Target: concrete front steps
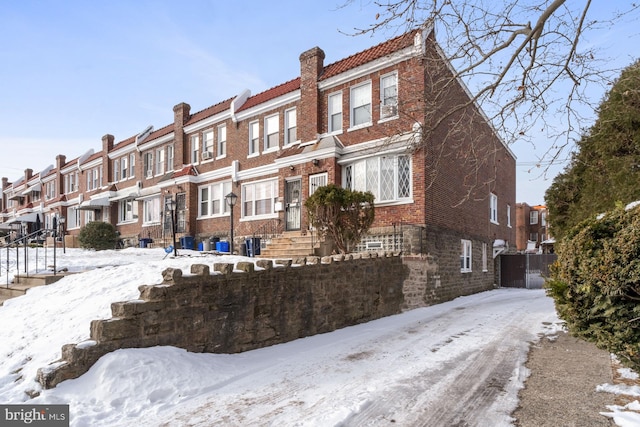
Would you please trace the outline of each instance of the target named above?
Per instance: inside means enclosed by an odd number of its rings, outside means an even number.
[[[8,285],[4,284],[5,285],[0,284],[0,306],[8,299],[26,294],[29,289],[33,287],[48,285],[56,282],[66,276],[74,273],[64,272],[58,272],[57,274],[49,273],[25,275],[18,275],[14,276],[13,282]]]
[[[264,258],[292,258],[308,256],[314,254],[314,249],[319,247],[319,243],[317,240],[317,235],[312,236],[309,232],[303,235],[301,231],[286,231],[280,236],[272,238],[265,248],[261,249],[261,253],[257,257]],[[312,246],[315,243],[313,248]]]

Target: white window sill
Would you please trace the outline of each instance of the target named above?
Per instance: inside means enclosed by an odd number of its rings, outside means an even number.
[[[347,129],[347,132],[350,132],[362,129],[369,127],[370,127],[374,124],[372,122],[369,122],[354,126]]]
[[[215,158],[216,160],[223,159],[227,157],[226,154],[224,154],[219,156],[218,156]]]
[[[273,147],[266,149],[264,149],[262,153],[264,154],[276,152],[280,150],[280,147],[278,146],[274,147]]]
[[[240,222],[244,222],[257,220],[270,219],[276,219],[279,217],[277,212],[274,212],[276,213],[261,215],[249,216],[245,216],[240,219]]]
[[[399,119],[399,115],[395,115],[393,116],[388,117],[384,118],[381,118],[377,123],[379,124],[395,120]]]
[[[258,152],[250,154],[246,157],[249,158],[254,158],[259,156],[261,154]]]

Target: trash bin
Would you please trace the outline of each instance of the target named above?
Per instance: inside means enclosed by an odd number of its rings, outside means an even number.
[[[204,247],[203,242],[198,242],[198,251],[202,252],[204,249]]]
[[[205,251],[210,251],[211,249],[211,247],[210,240],[209,240],[206,239],[201,242],[202,246],[202,250]]]
[[[184,236],[180,238],[180,244],[183,250],[184,249],[188,249],[193,250],[195,246],[195,242],[193,237],[191,236]]]
[[[240,246],[240,256],[247,256],[247,247],[246,243],[241,243]]]
[[[223,241],[218,241],[216,244],[216,250],[219,252],[225,252],[223,253],[229,252],[229,242]]]
[[[254,255],[253,239],[249,238],[247,239],[245,239],[246,251],[246,256],[250,257],[254,257],[255,253]]]
[[[210,244],[212,249],[215,249],[216,247],[217,242],[219,242],[221,238],[212,236],[210,239]]]
[[[258,237],[254,237],[252,238],[248,238],[245,240],[246,250],[246,256],[253,257],[260,255],[261,251],[260,250],[261,239]]]
[[[140,248],[147,248],[149,244],[153,242],[153,240],[149,238],[140,238],[139,241]]]
[[[253,248],[254,256],[257,256],[261,254],[261,247],[260,249],[261,243],[261,238],[259,237],[254,237],[253,240]]]

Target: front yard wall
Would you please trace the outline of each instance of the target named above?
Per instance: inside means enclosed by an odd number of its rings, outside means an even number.
[[[252,262],[234,264],[214,264],[215,273],[211,275],[209,266],[194,264],[189,276],[180,270],[168,269],[163,272],[164,282],[159,285],[142,285],[139,300],[112,303],[112,318],[92,321],[90,341],[65,345],[62,350],[62,360],[40,370],[37,378],[45,388],[53,387],[63,380],[77,377],[87,371],[102,355],[120,348],[137,348],[161,345],[171,345],[195,352],[235,353],[268,346],[322,333],[400,313],[403,305],[403,283],[409,272],[399,255],[388,253],[380,257],[348,259],[335,262],[332,257],[303,259],[301,266],[274,266],[272,260],[260,260],[256,263],[265,269],[256,271]]]

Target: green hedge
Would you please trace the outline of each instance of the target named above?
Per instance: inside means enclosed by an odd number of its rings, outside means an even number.
[[[558,261],[553,265],[551,278],[546,285],[548,294],[554,298],[558,314],[566,323],[570,333],[594,343],[600,348],[617,354],[624,363],[635,369],[640,369],[640,207],[626,211],[620,207],[600,218],[587,220],[570,230],[565,237],[557,246]]]
[[[109,223],[98,221],[94,221],[87,224],[81,229],[78,238],[81,248],[100,250],[114,249],[118,239],[118,235],[114,226]]]

